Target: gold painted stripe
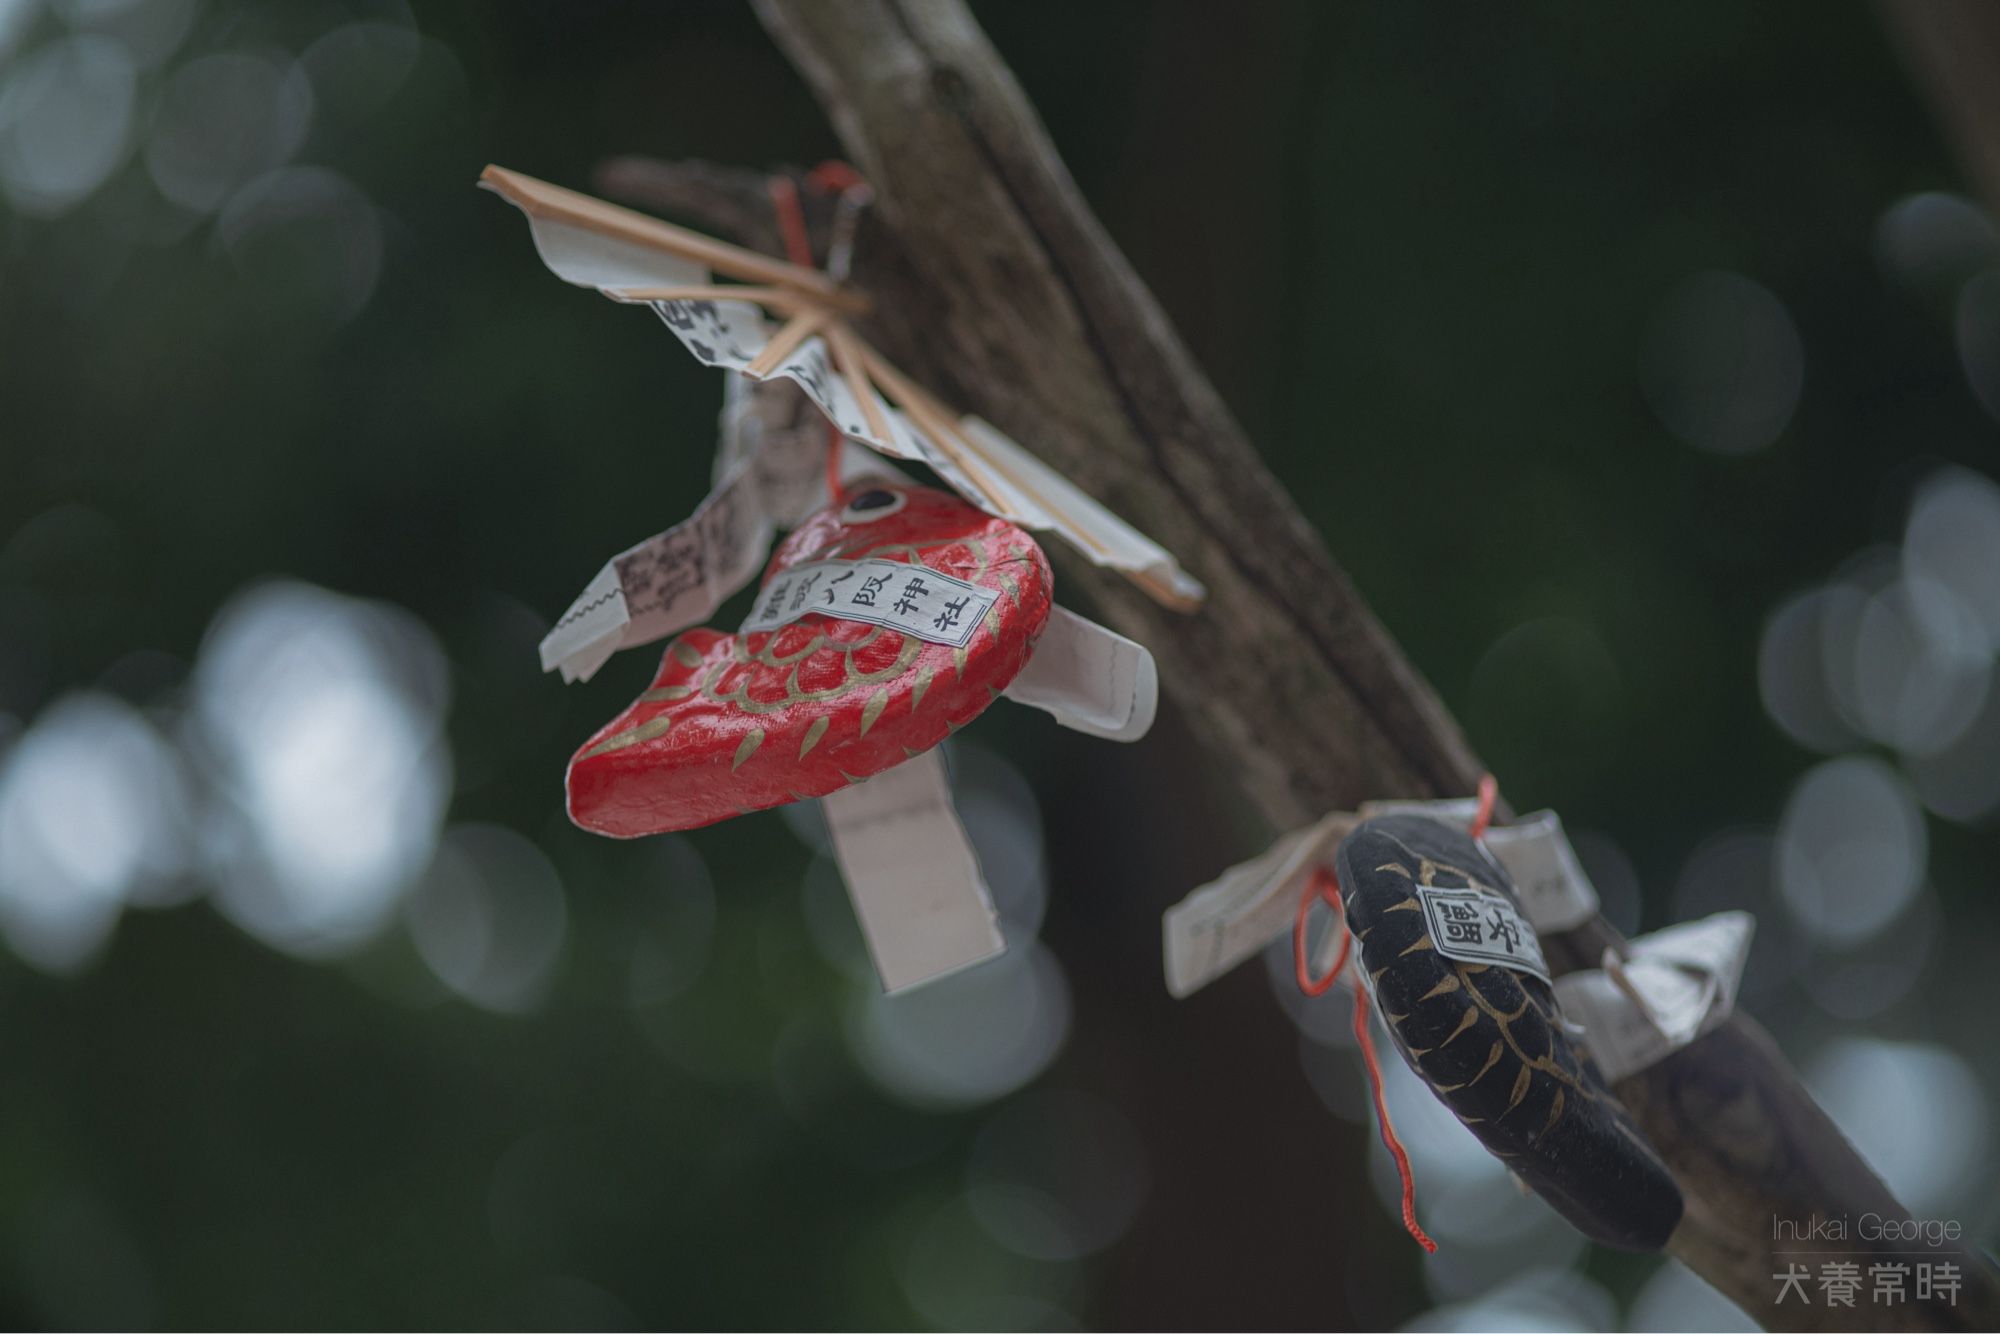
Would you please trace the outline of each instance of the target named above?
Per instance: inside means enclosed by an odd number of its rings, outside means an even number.
[[[1503,1114],[1510,1112],[1523,1101],[1531,1085],[1532,1073],[1530,1069],[1524,1065],[1521,1069],[1514,1086],[1508,1106]]]
[[[584,752],[580,759],[586,759],[628,747],[652,739],[665,733],[674,721],[671,715],[659,715],[643,723],[607,738]]]
[[[1448,1037],[1438,1044],[1439,1047],[1447,1045],[1473,1027],[1477,1023],[1478,1012],[1471,1007],[1467,1007],[1459,1024]]]
[[[1565,1096],[1564,1091],[1559,1089],[1552,1103],[1549,1115],[1537,1137],[1537,1140],[1554,1128],[1561,1118],[1565,1107]]]

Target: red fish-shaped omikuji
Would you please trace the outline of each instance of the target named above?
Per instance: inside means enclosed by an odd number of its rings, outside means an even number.
[[[989,706],[1024,667],[1050,615],[1053,576],[1041,548],[1025,531],[938,490],[907,484],[870,480],[796,529],[777,549],[763,577],[759,599],[790,571],[795,585],[823,562],[878,562],[870,565],[827,567],[829,581],[846,573],[914,579],[879,562],[927,569],[988,591],[990,603],[962,647],[936,642],[883,625],[809,611],[776,628],[723,633],[706,627],[687,631],[669,643],[651,688],[581,747],[568,765],[569,815],[580,826],[619,838],[681,830],[836,791],[934,747]]]

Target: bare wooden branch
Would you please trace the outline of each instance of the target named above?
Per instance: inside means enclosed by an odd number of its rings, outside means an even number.
[[[1986,0],[1878,0],[1886,22],[1898,42],[1917,85],[1937,114],[1988,209],[2000,214],[2000,9]]]
[[[1151,296],[1088,209],[1008,70],[957,0],[755,0],[761,19],[811,84],[878,200],[856,255],[856,283],[876,300],[865,334],[926,385],[994,421],[1178,554],[1213,591],[1209,607],[1191,618],[1161,610],[1121,580],[1069,561],[1063,575],[1082,584],[1110,622],[1153,648],[1165,683],[1212,754],[1279,830],[1372,796],[1468,794],[1482,769],[1456,725],[1403,656],[1238,428]],[[1681,1181],[1690,1209],[1671,1249],[1748,1312],[1776,1328],[1983,1328],[2000,1322],[2000,1285],[1969,1255],[1958,1305],[1775,1307],[1773,1221],[1836,1213],[1908,1216],[1805,1092],[1763,1029],[1742,1014],[1666,1062],[1620,1083],[1617,1090]],[[749,178],[624,163],[606,189],[731,229],[744,242],[775,244]],[[1545,942],[1558,970],[1593,967],[1619,936],[1602,919]]]

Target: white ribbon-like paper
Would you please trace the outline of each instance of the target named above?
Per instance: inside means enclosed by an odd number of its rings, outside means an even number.
[[[716,486],[687,520],[613,557],[574,601],[540,644],[543,670],[559,670],[566,681],[588,680],[616,650],[657,640],[702,622],[761,571],[779,524],[796,521],[798,508],[824,496],[824,435],[762,429],[756,398],[747,382],[738,382],[725,397]]]
[[[1199,603],[1206,590],[1168,553],[991,425],[970,416],[953,424],[977,453],[978,477],[907,417],[871,390],[864,405],[847,378],[836,373],[825,338],[813,333],[769,368],[757,367],[755,378],[793,380],[844,435],[890,457],[923,462],[972,505],[1031,530],[1057,533],[1094,564],[1146,576],[1183,604]],[[533,206],[536,195],[578,197],[552,186],[513,174],[489,172],[487,184],[527,214],[537,250],[549,269],[569,283],[594,289],[616,301],[648,303],[693,356],[704,364],[748,374],[774,333],[761,310],[750,302],[727,300],[653,300],[633,294],[662,287],[709,287],[713,276],[700,264],[607,235]]]
[[[1062,726],[1120,743],[1138,740],[1149,731],[1156,713],[1158,694],[1157,668],[1146,648],[1059,606],[1054,608],[1027,665],[1003,691],[1005,698],[1049,712]]]
[[[1555,993],[1567,1019],[1583,1028],[1585,1044],[1606,1078],[1615,1081],[1649,1067],[1722,1023],[1732,1012],[1754,931],[1753,916],[1733,909],[1645,935],[1628,942],[1622,959],[1608,951],[1601,968],[1567,974],[1555,980]]]
[[[881,983],[891,994],[947,975],[1004,952],[1005,941],[975,854],[953,806],[943,759],[935,749],[821,799],[836,854]]]

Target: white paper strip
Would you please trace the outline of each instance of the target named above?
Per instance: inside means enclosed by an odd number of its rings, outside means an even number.
[[[1602,968],[1568,974],[1555,981],[1555,991],[1566,1018],[1584,1029],[1586,1044],[1606,1078],[1614,1081],[1646,1068],[1721,1024],[1732,1011],[1754,931],[1754,918],[1744,911],[1727,911],[1630,940],[1622,961],[1608,951]]]
[[[543,671],[559,669],[565,682],[590,679],[611,655],[629,642],[625,634],[631,622],[630,610],[621,588],[615,563],[607,563],[572,603],[539,644],[540,659]],[[670,536],[672,532],[651,540],[660,541]]]
[[[886,627],[935,643],[965,648],[1000,594],[922,565],[872,558],[858,561],[830,560],[789,568],[771,577],[759,592],[756,608],[741,627],[742,633],[771,630],[814,613]]]
[[[792,485],[784,476],[817,466],[773,448],[751,452],[704,500],[689,519],[615,556],[582,592],[540,644],[543,670],[560,670],[565,680],[588,680],[616,649],[656,640],[703,621],[762,570],[775,529],[766,489]]]
[[[825,459],[827,425],[788,382],[756,382],[731,374],[726,379],[713,489],[689,519],[608,561],[540,644],[543,670],[560,670],[566,681],[588,680],[616,650],[663,638],[702,621],[761,571],[777,528],[793,526],[826,504]],[[844,441],[840,469],[843,483],[902,474],[877,456]]]
[[[1004,952],[1005,940],[975,856],[954,808],[942,759],[935,749],[822,799],[837,856],[884,991],[896,992],[946,975]]]
[[[844,435],[888,456],[922,462],[971,503],[994,514],[1020,522],[999,508],[994,498],[961,469],[957,462],[871,389],[865,407],[846,378],[836,373],[825,340],[816,335],[806,338],[762,378],[791,379]],[[771,328],[758,309],[744,302],[677,300],[650,303],[687,350],[703,363],[749,375],[751,364],[768,344]],[[875,429],[874,421],[882,422],[884,430]]]
[[[1364,802],[1359,809],[1360,817],[1367,819],[1390,815],[1419,815],[1463,829],[1467,829],[1476,816],[1479,803],[1476,797],[1442,799],[1393,799]]]
[[[1054,531],[1098,565],[1152,576],[1188,604],[1199,603],[1207,594],[1201,582],[1182,570],[1172,555],[1089,496],[1061,474],[984,420],[968,415],[958,424],[968,440],[980,448],[984,460],[999,474],[993,512],[1031,529]]]
[[[1157,710],[1158,688],[1157,669],[1149,652],[1142,646],[1059,606],[1054,608],[1028,663],[1002,693],[1010,700],[1050,712],[1060,725],[1105,739],[1124,742],[1137,741],[1149,731]]]
[[[767,513],[781,530],[794,527],[829,503],[825,477],[825,456],[831,433],[826,419],[794,383],[784,380],[756,381],[736,373],[724,373],[723,407],[711,481],[719,487],[740,464],[756,459],[760,494]],[[838,472],[844,485],[869,477],[885,477],[906,482],[910,479],[883,457],[843,438]]]
[[[1290,930],[1306,880],[1314,866],[1330,862],[1334,849],[1360,819],[1352,813],[1335,812],[1314,823],[1286,834],[1258,857],[1229,868],[1216,880],[1193,891],[1164,914],[1162,925],[1166,979],[1170,995],[1184,998],[1264,948],[1271,940]]]
[[[757,378],[793,379],[843,433],[888,456],[923,462],[973,505],[1035,531],[1054,531],[1095,563],[1139,575],[1162,600],[1191,608],[1205,596],[1204,586],[1180,569],[1172,556],[989,424],[967,416],[954,424],[977,459],[979,477],[871,389],[866,403],[857,400],[848,378],[835,370],[825,339],[815,333]],[[539,255],[558,276],[621,301],[645,300],[631,294],[648,288],[712,286],[710,271],[699,264],[608,235],[574,221],[525,209]],[[773,332],[761,309],[748,302],[725,300],[648,301],[689,351],[705,364],[747,373]],[[522,200],[505,190],[501,195],[520,208]],[[542,190],[553,190],[541,182],[527,183]]]
[[[1508,825],[1489,828],[1484,843],[1504,867],[1517,890],[1527,917],[1538,932],[1570,931],[1597,916],[1600,898],[1581,866],[1555,812],[1544,809]]]
[[[597,289],[617,298],[622,289],[656,286],[698,286],[710,284],[711,276],[705,266],[656,249],[622,240],[557,219],[527,213],[535,246],[547,267],[568,283]]]
[[[1180,569],[1172,556],[991,425],[972,416],[955,423],[983,465],[976,480],[952,453],[871,389],[861,402],[846,376],[837,373],[825,340],[816,335],[805,338],[767,374],[792,379],[846,436],[893,457],[923,462],[970,503],[1030,530],[1056,532],[1096,564],[1152,577],[1181,602],[1198,603],[1205,595],[1204,586]],[[756,309],[739,302],[681,300],[652,302],[664,322],[698,360],[746,373],[769,339],[769,326]]]

